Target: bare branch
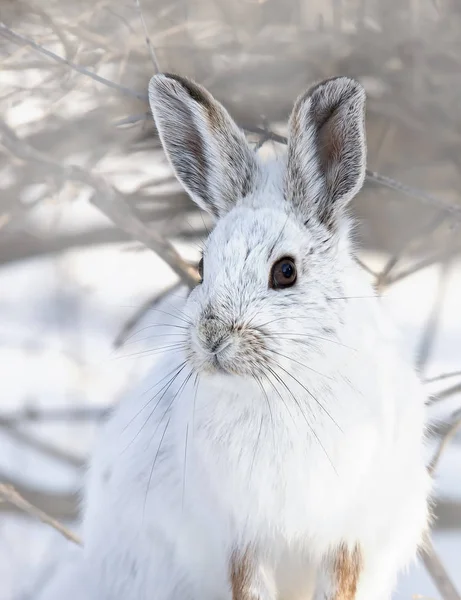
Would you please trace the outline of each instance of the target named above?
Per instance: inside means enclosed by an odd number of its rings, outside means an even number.
[[[455,418],[449,428],[446,432],[441,439],[438,447],[429,465],[428,466],[428,470],[431,475],[433,475],[437,467],[443,452],[449,443],[454,437],[457,433],[461,426],[461,416],[458,416],[458,418]]]
[[[159,294],[142,305],[136,312],[124,325],[116,337],[113,343],[114,347],[118,348],[123,345],[139,321],[148,313],[150,309],[171,293],[181,286],[181,283],[176,283],[169,286]]]
[[[367,265],[361,260],[357,257],[355,257],[355,259],[356,263],[370,275],[376,278],[377,276],[377,274]]]
[[[461,377],[461,371],[454,371],[452,372],[445,373],[429,378],[427,378],[423,379],[423,382],[428,384],[431,383],[455,377]]]
[[[427,404],[431,405],[446,399],[456,394],[461,392],[461,383],[458,383],[440,392],[434,396],[430,398]]]
[[[442,263],[439,281],[437,288],[436,296],[428,317],[427,322],[424,328],[422,338],[417,352],[416,361],[416,366],[420,374],[424,369],[430,356],[437,331],[441,314],[442,305],[444,300],[448,277],[450,262]]]
[[[82,541],[78,536],[52,517],[26,500],[12,485],[6,484],[0,484],[0,498],[16,507],[25,513],[35,518],[52,527],[67,539],[78,545],[82,545]]]
[[[160,68],[154,48],[152,44],[149,36],[147,27],[142,10],[140,0],[135,0],[137,8],[140,18],[144,31],[146,44],[149,50],[152,62],[155,69],[156,73],[160,73]]]
[[[449,246],[431,256],[422,260],[411,266],[396,273],[393,277],[389,277],[385,282],[386,287],[392,285],[411,275],[428,267],[452,257],[456,249],[453,245]]]
[[[427,570],[443,599],[444,600],[461,600],[460,596],[451,580],[434,548],[431,540],[428,538],[425,542],[425,547],[422,555],[422,559]]]
[[[15,43],[28,45],[36,51],[59,63],[66,65],[75,71],[88,77],[108,87],[116,90],[126,96],[134,97],[147,102],[147,94],[133,90],[104,78],[89,70],[76,64],[69,60],[60,56],[36,43],[28,38],[8,28],[4,23],[0,23],[0,34]]]
[[[14,421],[0,417],[0,426],[7,435],[35,450],[47,456],[65,463],[74,467],[82,467],[85,463],[85,461],[74,455],[45,441],[31,435],[29,433],[17,428]]]
[[[153,230],[147,227],[133,215],[130,208],[122,194],[102,178],[75,165],[61,165],[43,153],[36,150],[18,137],[13,130],[0,120],[0,131],[3,135],[3,143],[14,155],[23,160],[34,162],[45,166],[56,176],[63,180],[71,180],[91,187],[95,191],[90,201],[117,226],[129,234],[132,238],[141,242],[161,257],[172,269],[180,277],[192,288],[199,280],[197,271],[183,259],[170,243]]]
[[[28,45],[37,51],[60,63],[65,64],[74,70],[126,95],[140,99],[147,102],[147,93],[138,92],[109,80],[106,79],[64,58],[59,56],[36,43],[24,36],[13,31],[4,24],[0,22],[0,34],[16,43],[23,43]],[[432,195],[422,190],[414,188],[389,177],[380,174],[374,171],[368,170],[366,172],[367,179],[374,182],[424,202],[444,212],[449,214],[454,218],[461,221],[461,207],[447,203]],[[283,144],[287,144],[287,138],[283,136],[262,128],[249,125],[245,125],[241,127],[248,132],[259,134],[263,137],[264,141],[271,140]],[[128,122],[133,123],[144,118],[144,115],[139,115],[132,117],[128,117]]]
[[[147,120],[147,119],[151,117],[149,112],[146,112],[138,114],[134,115],[131,115],[122,119],[120,119],[114,122],[114,126],[119,127],[130,125],[134,124],[138,122]]]
[[[391,273],[402,257],[406,253],[416,240],[426,240],[427,236],[435,231],[446,220],[447,216],[445,213],[439,214],[438,213],[434,219],[431,219],[429,223],[426,223],[424,227],[418,228],[417,235],[414,233],[407,238],[400,246],[396,252],[389,258],[386,264],[378,276],[376,287],[379,289],[383,289],[387,284]]]
[[[92,229],[88,231],[73,232],[55,235],[54,237],[40,237],[21,232],[20,236],[14,233],[10,235],[2,234],[0,241],[0,266],[4,264],[10,264],[14,262],[23,260],[31,257],[36,258],[40,256],[56,254],[71,249],[104,244],[131,242],[132,238],[123,231],[108,224],[109,226]]]
[[[18,424],[44,422],[84,422],[90,420],[100,420],[107,416],[110,407],[91,407],[66,407],[48,408],[39,410],[28,408],[24,410],[20,410],[8,415],[4,415],[0,416],[0,426],[4,427],[17,426]]]
[[[461,207],[447,203],[432,195],[422,190],[414,188],[389,177],[382,175],[377,172],[366,169],[366,178],[370,181],[400,192],[405,195],[410,196],[449,214],[454,218],[461,221]],[[265,139],[274,141],[283,144],[287,144],[287,137],[275,133],[262,128],[249,125],[245,125],[241,128],[250,133],[258,134],[264,137]]]

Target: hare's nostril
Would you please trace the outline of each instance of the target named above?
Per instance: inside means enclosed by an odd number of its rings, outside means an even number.
[[[210,353],[215,355],[220,352],[231,343],[229,326],[219,319],[207,317],[201,320],[197,329],[198,338],[202,347]]]
[[[221,346],[221,341],[219,338],[218,340],[209,342],[209,348],[210,352],[215,353],[218,351],[220,344]]]
[[[218,340],[211,345],[209,349],[213,354],[217,354],[227,348],[231,343],[231,339],[227,336],[223,336],[220,340]]]

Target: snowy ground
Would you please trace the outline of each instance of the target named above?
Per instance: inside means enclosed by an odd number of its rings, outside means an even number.
[[[134,343],[114,352],[113,341],[123,324],[141,304],[159,289],[174,281],[175,277],[164,264],[149,251],[136,252],[114,245],[75,250],[56,257],[47,257],[0,269],[0,361],[2,388],[1,416],[27,407],[42,408],[99,406],[104,407],[115,401],[125,386],[149,366],[150,357],[128,356],[140,349]],[[58,555],[67,542],[46,526],[16,515],[10,517],[0,511],[0,600],[17,600],[19,591],[36,585],[37,572],[49,577],[48,557]],[[79,470],[58,460],[51,459],[13,440],[4,428],[0,428],[0,478],[5,475],[43,490],[68,492],[77,489],[82,476]],[[419,342],[423,325],[432,307],[440,283],[441,271],[436,265],[390,287],[384,299],[404,333],[409,348],[414,351]],[[440,322],[426,376],[459,369],[461,365],[461,320],[458,315],[461,302],[461,263],[451,265],[446,279]],[[89,453],[97,428],[91,423],[45,423],[29,425],[27,430],[83,458]],[[461,502],[461,446],[458,439],[446,450],[438,471],[438,496]],[[452,577],[461,590],[461,530],[458,523],[457,530],[434,533],[435,545]],[[423,567],[418,564],[400,579],[395,598],[440,597]],[[371,265],[382,263],[383,256],[362,255],[363,260]],[[447,408],[461,405],[459,396],[445,403]],[[150,313],[147,320],[151,323],[165,315]],[[454,381],[437,383],[440,389]],[[196,253],[195,247],[186,252]]]

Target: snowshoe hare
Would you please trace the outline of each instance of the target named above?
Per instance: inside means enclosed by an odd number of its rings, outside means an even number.
[[[173,330],[179,350],[166,354],[135,393],[123,400],[103,429],[90,467],[84,521],[84,557],[76,575],[87,586],[86,600],[382,600],[390,598],[398,572],[414,558],[427,528],[430,481],[424,462],[425,395],[415,372],[399,351],[398,343],[365,274],[355,261],[347,206],[364,181],[366,154],[364,127],[365,94],[360,84],[343,76],[319,83],[298,98],[290,119],[286,157],[263,163],[225,109],[203,87],[175,74],[154,75],[149,86],[150,105],[167,156],[178,178],[194,201],[216,218],[216,226],[207,239],[200,265],[201,283],[191,291]]]

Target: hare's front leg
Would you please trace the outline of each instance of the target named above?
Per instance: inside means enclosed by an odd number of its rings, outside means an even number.
[[[232,594],[232,600],[276,600],[276,595],[275,584],[272,570],[265,566],[254,551],[248,549],[244,551],[234,551],[230,559],[229,572],[229,577]]]
[[[359,544],[351,546],[341,545],[324,563],[318,578],[315,600],[390,600],[398,572],[408,561],[412,555],[411,549],[406,549],[402,541],[402,546],[381,544],[379,548],[365,548]]]
[[[317,584],[315,596],[315,600],[356,600],[359,581],[363,572],[363,559],[361,547],[357,544],[350,548],[345,544],[341,544],[328,558],[324,560],[321,568],[318,573]],[[372,597],[367,600],[374,600]]]

